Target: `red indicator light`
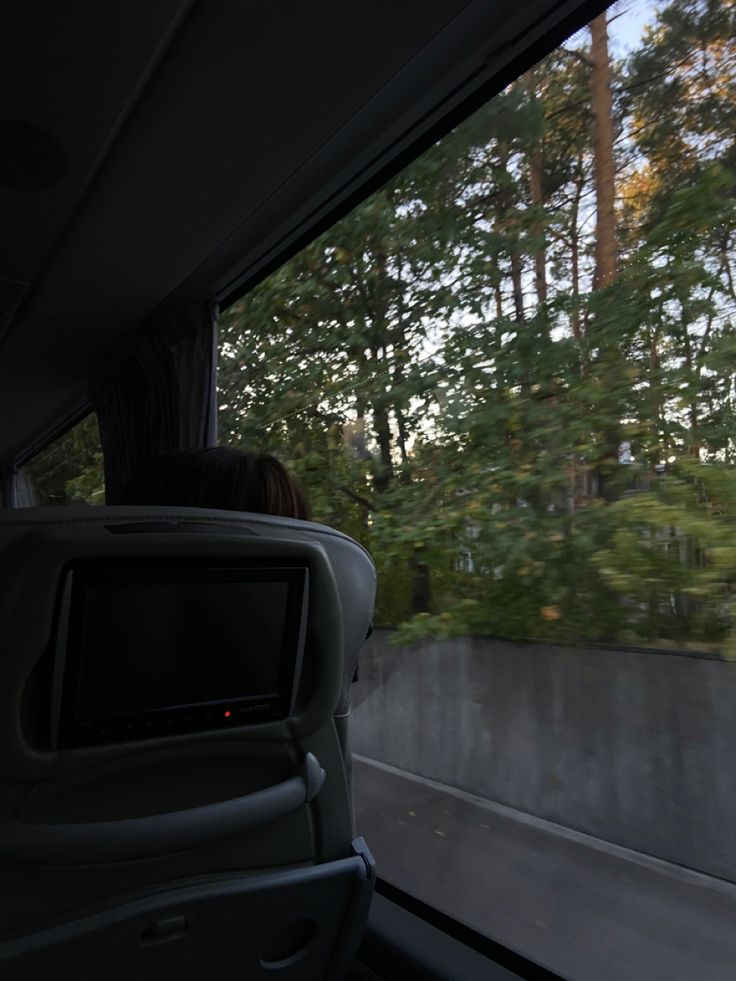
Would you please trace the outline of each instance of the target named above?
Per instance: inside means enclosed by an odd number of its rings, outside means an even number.
[[[226,710],[224,713],[225,718],[229,718],[231,715],[231,714],[230,710]]]

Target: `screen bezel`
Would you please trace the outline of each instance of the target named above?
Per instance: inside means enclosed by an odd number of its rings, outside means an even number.
[[[56,647],[52,728],[57,749],[154,738],[213,729],[225,729],[287,719],[293,711],[299,685],[306,631],[308,592],[308,564],[302,561],[278,560],[177,559],[173,558],[137,559],[77,559],[65,568]],[[286,582],[288,586],[277,695],[267,699],[255,696],[166,707],[104,720],[87,720],[77,717],[77,703],[80,677],[85,597],[89,586],[232,582],[265,582]]]

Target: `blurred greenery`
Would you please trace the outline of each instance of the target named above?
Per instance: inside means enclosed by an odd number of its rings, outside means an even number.
[[[733,264],[736,148],[736,13],[727,0],[674,0],[658,6],[637,50],[618,58],[613,19],[609,26],[611,55],[584,31],[502,93],[225,313],[221,325],[221,441],[276,452],[296,472],[311,497],[316,517],[365,542],[380,570],[377,623],[399,626],[399,640],[465,633],[521,638],[734,647],[734,372],[736,299]],[[614,230],[603,228],[601,180],[614,183]],[[603,65],[610,73],[608,109],[594,82]],[[605,175],[606,111],[614,173]]]
[[[23,468],[24,475],[30,480],[36,505],[60,505],[76,503],[103,504],[105,499],[102,450],[96,416],[92,413],[31,459]]]

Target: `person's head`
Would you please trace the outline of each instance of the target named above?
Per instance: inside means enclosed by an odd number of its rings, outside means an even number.
[[[261,513],[308,520],[310,515],[307,501],[299,485],[280,462],[270,455],[256,455],[225,447],[165,452],[148,461],[136,471],[119,496],[118,503],[122,505],[154,505],[188,507],[200,507]]]

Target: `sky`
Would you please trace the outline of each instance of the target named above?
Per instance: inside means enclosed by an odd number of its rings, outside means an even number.
[[[656,0],[618,0],[608,9],[609,27],[609,38],[612,54],[621,56],[636,48],[640,40],[645,26],[653,21],[656,15],[657,5]],[[584,36],[587,42],[588,36],[588,27],[582,29],[575,36]]]
[[[636,47],[641,38],[644,27],[653,20],[656,14],[656,3],[652,0],[620,0],[608,14],[612,21],[610,28],[611,37],[619,52],[623,53]]]

